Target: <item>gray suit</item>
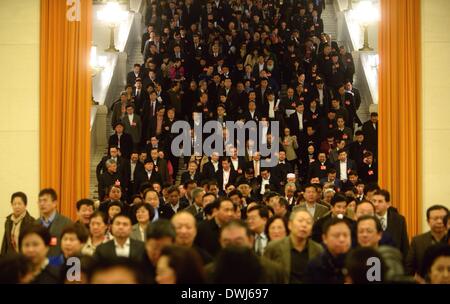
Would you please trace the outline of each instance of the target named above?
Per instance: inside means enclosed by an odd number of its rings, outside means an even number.
[[[139,241],[145,242],[145,239],[142,239],[142,237],[141,232],[139,228],[139,223],[136,224],[132,226],[132,231],[130,237],[130,239],[133,239]],[[144,232],[144,236],[146,239],[146,229]]]
[[[265,257],[281,265],[285,272],[289,274],[291,273],[291,255],[292,243],[289,235],[281,240],[271,241],[266,248],[264,254]],[[307,244],[306,247],[308,251],[308,256],[309,260],[314,258],[324,251],[321,245],[310,239]]]
[[[406,267],[406,271],[408,275],[413,275],[417,273],[423,277],[427,274],[423,271],[423,264],[426,250],[431,246],[438,243],[432,236],[430,231],[419,235],[412,238],[411,245],[407,256],[405,261]],[[444,243],[447,241],[445,237],[440,243]]]
[[[315,212],[313,218],[314,222],[328,213],[329,209],[326,207],[318,203],[316,203],[315,206]],[[293,211],[297,209],[301,209],[302,210],[307,211],[306,204],[306,202],[301,202],[301,203],[293,208]]]
[[[63,229],[67,226],[73,224],[73,222],[68,218],[58,213],[57,212],[53,221],[49,227],[49,231],[52,238],[56,238],[56,245],[51,245],[48,252],[47,256],[57,256],[61,254],[60,241],[61,243],[61,234]],[[38,224],[42,224],[41,218],[40,218],[35,222]]]
[[[132,136],[133,142],[134,144],[138,144],[141,140],[142,131],[142,127],[141,118],[135,113],[134,112],[132,122],[130,122],[129,118],[127,113],[122,119],[122,123],[124,124],[124,131]]]

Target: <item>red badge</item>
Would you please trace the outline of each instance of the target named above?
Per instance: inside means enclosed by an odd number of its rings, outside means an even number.
[[[320,170],[326,170],[326,166],[322,165],[320,168]]]
[[[351,59],[347,59],[347,62],[351,62]]]
[[[368,175],[373,175],[374,174],[373,170],[369,170],[368,173]]]
[[[342,139],[347,139],[349,137],[345,134],[344,133],[342,137],[344,138]]]
[[[332,124],[329,124],[329,127],[330,129],[334,127],[333,126]]]
[[[57,237],[52,237],[50,242],[50,246],[56,246],[57,244]]]
[[[346,105],[350,105],[350,101],[348,100],[346,100],[345,103]]]

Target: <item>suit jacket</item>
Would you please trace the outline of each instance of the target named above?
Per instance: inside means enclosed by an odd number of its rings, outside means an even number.
[[[138,223],[132,226],[132,231],[130,236],[130,240],[131,239],[139,241],[144,242],[147,240],[145,239],[143,239],[140,231],[139,225]],[[144,237],[146,238],[146,230],[144,230]]]
[[[406,258],[405,264],[406,264],[405,270],[407,275],[414,276],[416,272],[424,278],[426,274],[426,270],[423,268],[424,256],[425,258],[425,253],[429,247],[438,243],[433,237],[430,231],[419,235],[412,238],[411,245],[410,249]],[[445,238],[439,243],[446,243],[447,239]]]
[[[291,257],[292,243],[290,237],[282,238],[284,239],[269,242],[265,250],[264,255],[267,258],[279,264],[289,276],[291,272]],[[321,245],[310,239],[307,243],[306,248],[308,251],[308,256],[309,260],[314,258],[324,251]]]
[[[199,184],[201,180],[201,174],[198,172],[197,171],[194,175],[194,178],[192,179],[191,176],[188,171],[186,171],[181,175],[181,179],[180,184],[182,185],[186,182],[190,180],[196,181],[198,185]]]
[[[169,173],[168,169],[167,162],[165,159],[158,158],[157,161],[156,167],[158,168],[158,172],[160,175],[163,183],[168,183],[169,181]]]
[[[203,178],[206,179],[217,179],[217,175],[219,171],[221,168],[220,161],[219,163],[218,170],[216,173],[214,166],[210,160],[209,162],[208,162],[204,164],[202,174],[203,172]]]
[[[252,120],[256,122],[258,126],[258,121],[260,120],[262,116],[259,112],[255,110],[254,114],[253,115],[253,119],[249,110],[248,110],[243,113],[243,117],[245,120],[245,122]]]
[[[57,256],[61,254],[62,252],[60,247],[61,237],[62,230],[68,225],[72,224],[72,221],[68,218],[58,213],[56,213],[55,217],[48,229],[52,238],[56,238],[56,245],[52,246],[49,247],[49,250],[47,255],[48,257],[53,256]],[[40,218],[36,220],[36,223],[42,225],[41,219]]]
[[[166,203],[168,204],[161,205],[158,210],[160,213],[162,218],[170,219],[176,214],[170,205],[170,203]],[[183,210],[189,206],[189,204],[184,201],[180,200],[179,201],[179,208],[177,209],[177,213]]]
[[[16,253],[16,252],[12,244],[11,234],[13,225],[13,223],[11,219],[12,214],[6,217],[4,233],[0,255],[0,256],[12,253]],[[22,234],[27,227],[32,224],[36,221],[26,210],[26,214],[23,219],[21,223],[19,234],[19,239]],[[19,247],[19,244],[16,244],[17,248]]]
[[[358,174],[360,179],[366,183],[374,183],[378,182],[378,168],[377,163],[373,163],[370,168],[368,164],[364,164],[359,168],[359,172]]]
[[[130,122],[128,115],[125,115],[122,120],[122,122],[124,125],[124,132],[130,134],[133,140],[133,144],[137,144],[141,141],[142,129],[142,123],[140,118],[138,114],[133,114],[133,120],[134,121]]]
[[[289,275],[280,265],[264,256],[258,257],[262,270],[260,277],[256,283],[259,284],[287,284],[289,281]],[[206,265],[205,270],[208,283],[215,283],[214,280],[215,268],[216,266],[214,262],[210,263],[210,264]]]
[[[138,190],[141,186],[141,185],[147,182],[148,183],[158,182],[162,184],[162,179],[160,174],[154,170],[153,170],[149,180],[147,172],[145,170],[138,170],[140,171],[135,173],[136,175],[135,183]]]
[[[130,159],[131,154],[133,150],[133,139],[131,135],[127,133],[123,133],[120,138],[120,146],[121,156],[127,159]],[[117,133],[115,133],[109,137],[108,145],[111,146],[118,146],[118,142],[119,142]]]
[[[298,139],[302,137],[303,133],[306,129],[306,122],[307,122],[305,113],[303,113],[303,128],[304,129],[300,130],[298,115],[297,112],[291,115],[288,120],[288,124],[291,131],[291,135],[296,135]]]
[[[109,241],[98,246],[95,251],[94,258],[100,260],[113,260],[118,258],[116,254],[115,247],[114,239]],[[144,243],[140,241],[130,238],[130,253],[129,258],[136,262],[140,262],[144,254],[145,250]]]
[[[404,258],[407,256],[409,248],[409,239],[408,239],[406,222],[405,218],[392,208],[388,208],[387,224],[387,228],[384,233],[388,233],[391,236],[395,244],[395,247],[399,249],[402,253]]]
[[[328,208],[318,203],[316,203],[314,216],[313,217],[314,222],[316,221],[323,216],[324,216],[329,212]],[[293,210],[294,211],[295,209],[299,209],[307,211],[306,204],[306,202],[301,202],[301,203],[294,207]]]
[[[125,189],[127,188],[127,184],[125,180],[122,175],[121,175],[117,172],[113,174],[110,173],[106,171],[101,175],[98,181],[98,193],[100,201],[104,200],[106,196],[108,187],[114,185],[117,180],[121,183],[120,184],[121,188]]]
[[[349,159],[347,159],[347,175],[351,169],[357,172],[357,168],[356,164],[353,160]],[[334,163],[334,164],[336,171],[336,178],[339,179],[340,179],[340,175],[341,171],[340,166],[340,161],[338,161]]]
[[[204,220],[204,212],[201,213],[197,212],[197,208],[196,207],[194,202],[193,204],[183,210],[190,213],[196,218],[197,222],[198,223]]]
[[[318,160],[316,160],[311,164],[310,165],[308,171],[308,180],[309,180],[313,177],[319,177],[319,179],[327,178],[327,172],[330,167],[332,167],[332,166],[327,159],[323,164]]]
[[[223,174],[224,172],[222,168],[220,168],[217,173],[216,175],[217,177],[217,181],[219,185],[219,190],[222,191],[223,191],[223,187],[227,185],[224,185]],[[228,181],[228,183],[234,184],[236,180],[238,175],[236,171],[233,170],[235,169],[230,168],[230,173]]]
[[[219,232],[220,230],[214,218],[213,219],[200,222],[197,228],[197,235],[194,241],[194,244],[208,252],[214,258],[219,251],[221,247],[219,243]]]
[[[367,142],[368,148],[370,151],[376,154],[378,143],[378,123],[376,123],[376,130],[373,126],[372,122],[369,120],[363,124],[362,130],[364,134],[365,141]]]

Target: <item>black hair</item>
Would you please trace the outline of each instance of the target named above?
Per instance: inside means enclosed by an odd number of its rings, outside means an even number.
[[[123,257],[118,257],[114,259],[94,259],[92,265],[87,270],[87,274],[88,282],[91,282],[95,274],[99,272],[106,271],[116,268],[121,268],[127,270],[133,274],[137,283],[144,283],[145,281],[139,264],[131,259]]]
[[[254,284],[259,282],[263,270],[258,258],[255,254],[252,249],[242,246],[230,246],[222,249],[219,253],[216,260],[216,266],[214,276],[212,281],[216,284]]]
[[[380,253],[376,249],[368,247],[359,247],[349,252],[345,260],[345,266],[343,270],[344,273],[351,278],[353,284],[381,284],[384,280],[384,276],[387,270],[387,267]],[[369,281],[368,276],[368,271],[371,266],[368,262],[371,258],[375,258],[379,261],[381,265],[380,274],[380,281]]]
[[[26,206],[28,201],[27,202],[27,197],[25,193],[23,192],[16,192],[11,195],[11,199],[10,202],[12,203],[14,199],[18,197],[19,198],[23,201],[25,206]]]
[[[358,227],[359,223],[366,220],[373,220],[375,223],[376,229],[378,234],[379,233],[383,231],[382,226],[380,221],[376,216],[370,215],[365,215],[358,218],[358,219],[356,223],[356,227]]]
[[[76,206],[77,211],[81,210],[80,209],[83,205],[92,206],[94,209],[94,202],[90,199],[82,199],[77,201]]]
[[[345,202],[347,204],[348,202],[347,197],[344,195],[340,193],[336,193],[331,200],[330,204],[334,207],[336,203]]]
[[[261,218],[269,219],[269,208],[266,206],[261,204],[257,204],[259,205],[256,205],[247,210],[247,215],[251,212],[256,210]],[[272,210],[273,212],[273,209]]]
[[[35,234],[39,236],[43,241],[47,248],[50,244],[51,240],[51,236],[49,230],[43,226],[38,224],[33,224],[29,226],[28,226],[20,236],[19,239],[19,246],[21,249],[22,245],[23,239],[27,236],[31,234]]]
[[[56,201],[57,199],[57,195],[56,191],[52,188],[45,188],[40,191],[38,196],[41,197],[45,195],[50,195],[52,201]]]
[[[7,255],[0,258],[0,284],[17,284],[22,283],[21,281],[25,276],[33,271],[31,263],[28,258],[21,254],[10,254],[12,255]]]
[[[351,232],[351,228],[348,222],[344,219],[337,218],[333,218],[330,220],[325,222],[323,226],[323,234],[326,235],[332,226],[334,226],[343,223],[348,227]]]
[[[434,205],[430,207],[429,207],[426,212],[427,220],[431,219],[430,218],[430,214],[432,211],[439,210],[445,210],[447,216],[449,212],[448,208],[442,205]],[[445,221],[444,224],[445,226]]]
[[[241,220],[230,220],[232,221],[228,222],[222,226],[220,230],[220,234],[225,230],[231,228],[236,228],[234,227],[246,229],[245,230],[247,236],[250,237],[254,234],[253,233],[245,222]]]
[[[150,204],[142,202],[143,203],[139,203],[133,206],[134,211],[135,215],[140,208],[144,208],[148,211],[149,215],[149,221],[152,221],[153,217],[154,219],[155,212],[153,208]]]
[[[68,225],[64,227],[61,233],[61,240],[65,234],[75,234],[80,242],[81,243],[86,243],[88,239],[89,235],[89,233],[84,225],[79,223],[75,223],[75,224]]]
[[[169,260],[168,265],[169,263],[170,268],[174,270],[176,279],[176,284],[201,284],[205,282],[205,273],[204,273],[202,260],[197,251],[191,248],[174,245],[170,245],[164,247],[161,251],[161,256],[166,256]]]
[[[170,221],[166,219],[158,219],[158,220],[149,224],[147,228],[147,240],[154,239],[161,239],[167,237],[171,238],[174,242],[176,235],[175,229],[174,227]]]
[[[386,202],[390,202],[390,194],[387,190],[381,189],[376,191],[375,191],[374,195],[379,195],[383,196]]]
[[[279,219],[280,220],[281,220],[284,226],[286,231],[286,235],[289,235],[289,231],[288,224],[286,218],[279,216],[276,215],[272,217],[267,221],[265,228],[265,233],[269,240],[270,242],[269,229],[272,223]]]

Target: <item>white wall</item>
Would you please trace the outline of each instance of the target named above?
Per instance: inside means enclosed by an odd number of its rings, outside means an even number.
[[[26,0],[14,1],[0,0],[0,65],[1,69],[0,78],[0,90],[2,94],[0,105],[3,114],[0,122],[0,241],[3,237],[5,217],[10,213],[10,195],[16,191],[23,191],[28,195],[29,201],[28,208],[33,216],[37,216],[37,196],[39,189],[39,60],[40,0]]]
[[[450,112],[450,79],[449,75],[450,65],[448,58],[450,51],[450,0],[422,0],[422,90],[423,124],[422,128],[423,134],[423,206],[422,210],[423,232],[428,230],[425,213],[427,208],[435,204],[443,204],[450,208],[450,160],[448,156],[450,149],[450,120],[447,116]]]

